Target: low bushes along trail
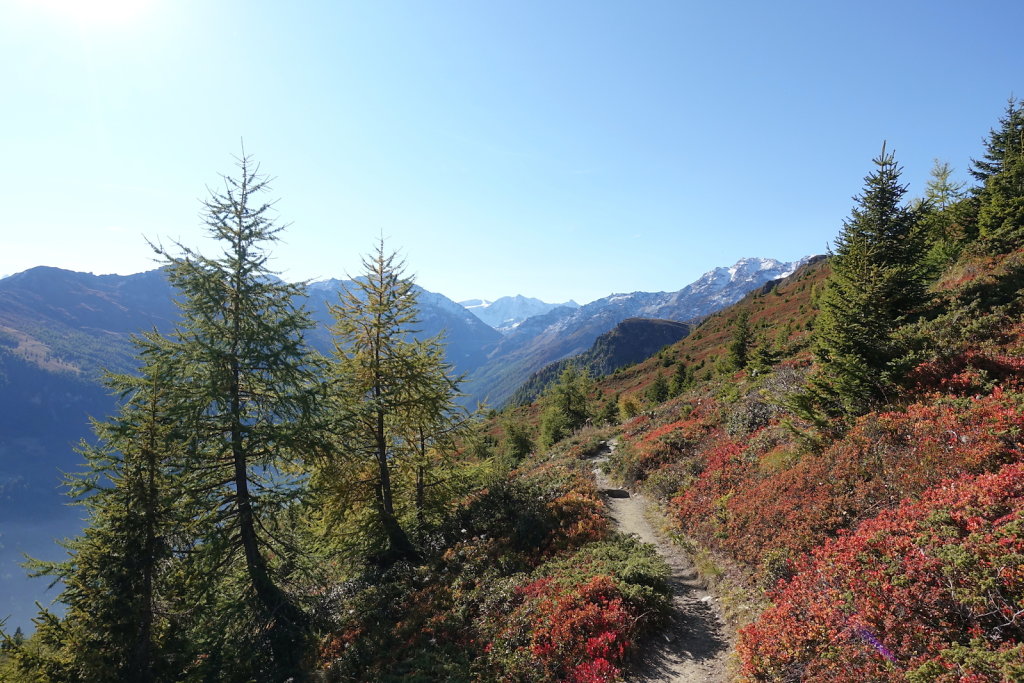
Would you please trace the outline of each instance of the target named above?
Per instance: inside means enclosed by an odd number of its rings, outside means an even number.
[[[703,588],[693,564],[680,548],[653,528],[647,517],[648,501],[641,495],[614,488],[599,467],[616,446],[614,439],[592,460],[599,489],[606,494],[611,517],[621,532],[636,535],[643,541],[654,545],[671,569],[670,584],[673,591],[673,608],[668,626],[639,644],[625,679],[641,683],[688,683],[719,682],[727,680],[725,660],[729,647],[723,624],[712,597]]]

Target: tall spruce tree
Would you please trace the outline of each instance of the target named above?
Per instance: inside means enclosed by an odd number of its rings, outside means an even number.
[[[983,158],[972,161],[971,174],[982,184],[976,190],[978,205],[977,224],[979,235],[991,253],[1007,252],[1024,245],[1024,104],[1011,97],[997,128],[991,130],[986,142]]]
[[[295,305],[305,287],[281,282],[268,267],[267,247],[277,240],[282,227],[274,223],[271,204],[261,199],[270,182],[248,156],[237,158],[238,177],[224,176],[224,188],[203,203],[208,234],[222,246],[220,255],[212,258],[180,246],[180,255],[156,248],[165,257],[167,277],[178,292],[181,321],[168,339],[167,353],[175,379],[173,400],[178,421],[188,430],[192,440],[182,467],[196,474],[187,493],[206,513],[202,539],[193,550],[193,568],[218,580],[216,593],[197,625],[206,632],[194,634],[208,647],[207,666],[262,680],[280,680],[300,675],[306,650],[308,620],[295,595],[289,594],[283,572],[270,558],[292,557],[296,551],[274,523],[302,493],[301,478],[294,475],[317,431],[315,423],[322,389],[316,362],[304,343],[304,332],[314,325],[306,311]]]
[[[826,282],[820,301],[821,310],[815,322],[814,350],[820,369],[817,386],[836,412],[851,415],[861,414],[886,398],[894,378],[892,363],[902,353],[892,334],[923,297],[924,286],[920,268],[921,246],[915,229],[916,213],[901,202],[907,187],[899,182],[901,173],[892,153],[883,145],[881,153],[873,161],[876,169],[866,177],[862,193],[854,198],[856,203],[837,240],[831,263],[832,272]]]
[[[731,339],[727,348],[727,360],[731,370],[741,370],[746,368],[750,360],[750,356],[754,339],[754,334],[750,324],[750,311],[745,309],[739,312],[733,322]]]

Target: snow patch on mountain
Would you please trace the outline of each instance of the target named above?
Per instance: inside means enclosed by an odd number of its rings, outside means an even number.
[[[516,329],[522,322],[531,317],[545,314],[557,308],[564,307],[575,309],[580,308],[577,303],[571,300],[564,303],[547,303],[535,298],[518,295],[502,297],[493,301],[482,299],[470,299],[458,303],[482,321],[503,334],[507,334]]]

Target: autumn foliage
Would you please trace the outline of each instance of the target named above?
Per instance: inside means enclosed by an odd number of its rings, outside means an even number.
[[[421,566],[394,565],[381,576],[351,585],[335,611],[342,618],[322,641],[318,659],[324,681],[364,680],[543,681],[612,682],[621,674],[623,660],[637,636],[656,624],[668,604],[667,568],[650,547],[612,533],[589,468],[574,457],[530,459],[508,479],[470,494],[435,540],[434,556]]]
[[[743,632],[740,650],[748,680],[905,681],[984,681],[1021,680],[1024,670],[1024,465],[1014,464],[993,473],[963,479],[929,491],[921,500],[884,512],[797,562],[795,578],[781,584],[773,598],[775,605]]]
[[[612,579],[598,574],[584,583],[563,588],[551,577],[539,579],[517,589],[516,593],[522,600],[486,649],[489,655],[506,663],[504,674],[514,680],[565,680],[580,683],[596,683],[614,680],[620,672],[619,665],[626,651],[636,616],[625,602]]]
[[[741,675],[751,681],[907,681],[967,682],[1024,680],[1024,335],[1018,291],[1024,282],[1019,255],[1011,254],[994,272],[945,281],[926,315],[900,332],[908,342],[907,370],[887,405],[852,420],[815,421],[796,410],[791,399],[805,384],[806,368],[783,364],[762,375],[739,373],[703,383],[685,395],[625,424],[612,473],[665,501],[681,533],[746,572],[749,591],[765,591],[773,606],[740,632]]]

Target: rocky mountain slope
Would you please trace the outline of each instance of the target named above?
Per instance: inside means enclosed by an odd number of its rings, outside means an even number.
[[[582,354],[550,364],[534,374],[516,390],[509,402],[515,404],[525,404],[533,401],[571,364],[586,371],[591,375],[597,377],[609,374],[620,368],[645,360],[661,349],[680,340],[690,332],[691,325],[675,321],[638,318],[628,318],[597,338],[592,347]]]

